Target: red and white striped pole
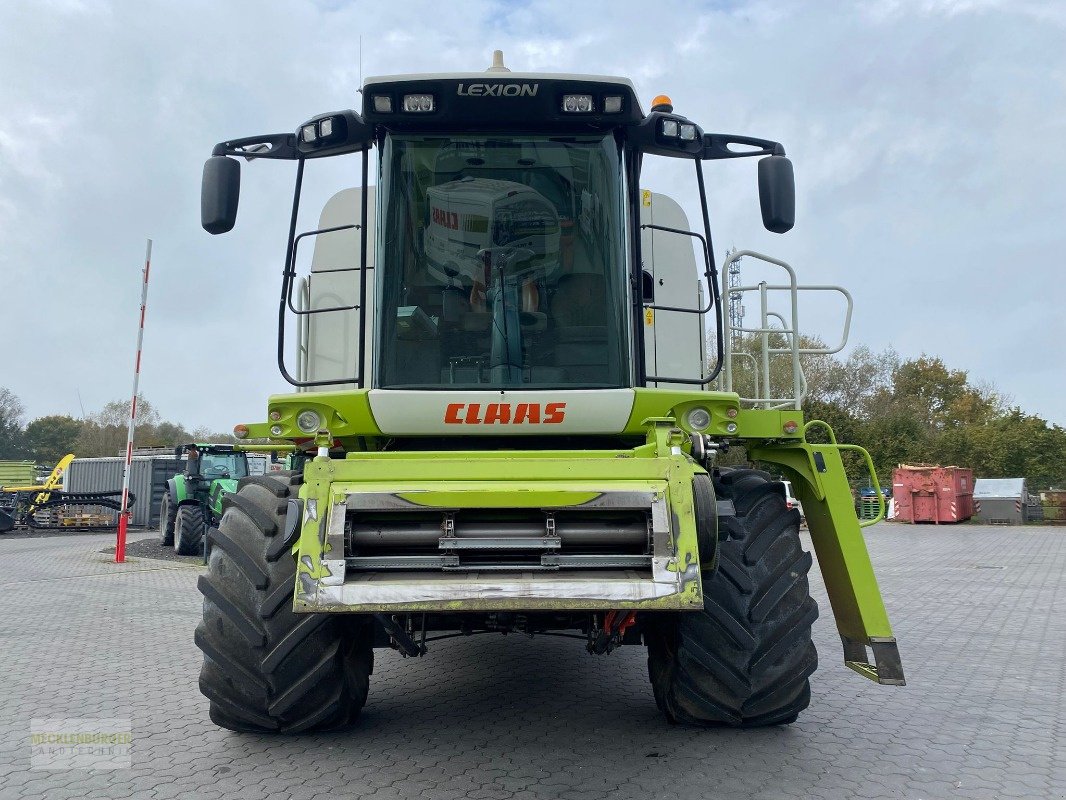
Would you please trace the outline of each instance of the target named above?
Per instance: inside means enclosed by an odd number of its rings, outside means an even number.
[[[124,563],[128,522],[130,514],[128,506],[130,476],[136,417],[140,367],[151,256],[152,240],[148,238],[145,259],[136,350],[133,387],[128,426],[126,451],[121,500],[121,510],[119,520],[115,556],[115,563]]]

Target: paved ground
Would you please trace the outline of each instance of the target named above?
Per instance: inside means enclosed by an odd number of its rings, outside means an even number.
[[[532,799],[537,798],[1041,798],[1066,796],[1066,528],[911,527],[881,523],[867,536],[892,615],[910,684],[907,688],[877,687],[839,666],[839,648],[819,581],[814,581],[824,615],[814,629],[823,665],[813,678],[813,706],[793,727],[756,731],[697,731],[668,726],[658,715],[648,686],[643,648],[624,648],[605,658],[586,656],[579,641],[487,636],[439,643],[419,662],[380,651],[362,724],[348,733],[285,739],[227,733],[211,725],[195,682],[201,656],[191,641],[200,606],[195,565],[139,559],[118,567],[98,552],[111,538],[0,540],[0,582],[8,610],[0,631],[4,676],[0,687],[0,798],[315,798],[319,797]],[[29,720],[34,717],[123,717],[132,719],[132,768],[114,771],[30,770]]]

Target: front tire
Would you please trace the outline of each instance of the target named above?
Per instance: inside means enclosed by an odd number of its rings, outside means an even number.
[[[172,504],[170,499],[169,490],[165,490],[160,505],[159,523],[160,527],[160,543],[164,546],[174,546],[174,541],[175,527],[178,508]]]
[[[810,595],[807,574],[813,562],[810,554],[802,549],[799,537],[799,512],[786,506],[780,485],[763,472],[741,469],[719,472],[714,483],[719,498],[733,501],[737,516],[719,518],[720,540],[718,571],[704,582],[704,610],[662,616],[650,621],[645,633],[649,656],[649,672],[657,704],[671,722],[710,726],[756,727],[792,723],[810,702],[809,678],[818,664],[810,629],[819,611]]]
[[[209,556],[207,573],[199,578],[198,586],[204,597],[203,620],[196,629],[195,642],[205,655],[199,683],[201,691],[210,701],[210,717],[215,724],[234,731],[291,733],[337,729],[352,725],[366,701],[373,664],[371,629],[339,615],[296,613],[291,609],[296,582],[296,564],[290,550],[299,532],[286,536],[284,523],[287,500],[296,495],[301,477],[290,472],[244,478],[235,494],[225,497],[219,529],[208,532]]]
[[[191,503],[181,506],[177,509],[173,537],[176,554],[189,556],[200,555],[203,549],[203,539],[206,526],[202,510],[198,504]]]

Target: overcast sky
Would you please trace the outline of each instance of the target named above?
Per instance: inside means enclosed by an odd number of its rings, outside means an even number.
[[[645,109],[659,92],[707,130],[768,137],[785,143],[798,177],[797,226],[783,237],[761,229],[752,160],[709,164],[710,211],[720,254],[729,245],[769,252],[792,262],[806,283],[844,283],[856,297],[852,342],[915,356],[925,351],[998,386],[1026,410],[1066,425],[1066,281],[1066,4],[966,0],[839,3],[561,2],[176,2],[6,1],[0,4],[0,309],[4,344],[0,382],[22,398],[29,418],[54,413],[88,412],[129,393],[145,237],[155,238],[141,389],[166,419],[228,431],[235,422],[264,420],[266,395],[286,388],[275,367],[276,306],[291,191],[292,164],[261,162],[243,165],[242,210],[234,233],[212,238],[198,226],[201,167],[215,141],[292,129],[315,113],[358,107],[360,35],[364,75],[484,69],[498,47],[512,69],[621,75],[633,78]],[[690,173],[664,168],[649,173],[646,187],[679,195],[694,217]],[[817,308],[804,322],[828,340],[838,332]]]

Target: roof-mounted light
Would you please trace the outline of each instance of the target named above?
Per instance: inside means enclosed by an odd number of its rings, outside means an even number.
[[[563,96],[561,107],[563,112],[570,113],[589,113],[594,110],[592,95],[586,94],[569,94]]]
[[[679,120],[667,118],[661,121],[660,126],[660,132],[663,137],[670,139],[675,139],[679,136],[680,128]]]
[[[684,123],[680,125],[680,132],[679,134],[682,141],[695,141],[697,138],[697,129],[695,125],[690,123]]]
[[[409,94],[403,96],[403,111],[411,113],[423,113],[432,112],[435,106],[433,94]]]
[[[603,109],[604,113],[617,113],[621,112],[623,103],[623,97],[619,95],[609,95],[604,98],[604,105]]]
[[[378,113],[392,113],[393,108],[392,101],[392,97],[388,95],[373,95],[372,99],[374,111]]]
[[[651,112],[662,112],[669,113],[673,111],[673,106],[671,98],[666,95],[658,95],[653,100],[651,106]]]
[[[330,115],[308,122],[300,126],[298,133],[301,144],[309,145],[316,147],[329,144],[343,138],[347,127],[342,116]]]

